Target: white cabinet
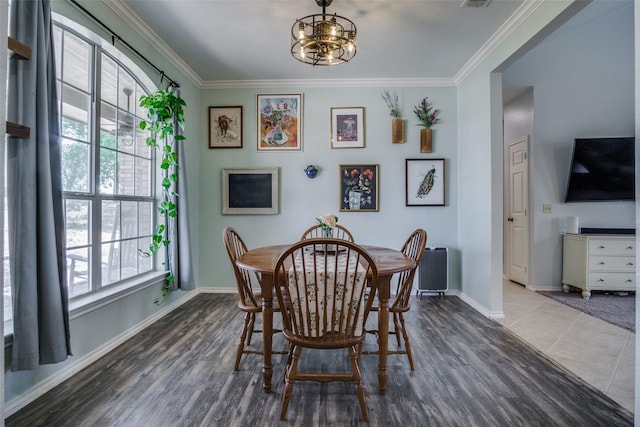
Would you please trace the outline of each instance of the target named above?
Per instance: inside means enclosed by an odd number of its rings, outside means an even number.
[[[570,286],[582,289],[582,297],[588,299],[591,295],[591,290],[632,291],[636,290],[635,243],[635,236],[605,235],[580,235],[566,234],[563,241],[563,271],[562,275],[563,291],[568,292]]]

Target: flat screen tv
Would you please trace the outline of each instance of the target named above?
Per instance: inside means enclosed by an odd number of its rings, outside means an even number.
[[[635,137],[612,137],[610,138],[579,138],[575,140],[566,194],[565,202],[629,201],[633,201],[635,193]]]

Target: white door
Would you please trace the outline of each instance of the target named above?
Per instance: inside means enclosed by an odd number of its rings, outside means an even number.
[[[529,228],[528,219],[528,136],[525,136],[508,144],[509,188],[508,233],[508,276],[509,280],[525,285],[528,283]]]

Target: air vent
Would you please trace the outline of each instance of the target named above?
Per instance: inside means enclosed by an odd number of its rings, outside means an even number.
[[[464,0],[461,6],[463,8],[476,8],[485,7],[489,4],[491,0]]]

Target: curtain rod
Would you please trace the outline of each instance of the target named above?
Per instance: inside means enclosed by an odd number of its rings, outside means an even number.
[[[78,8],[95,22],[110,33],[112,38],[111,42],[115,47],[115,42],[118,41],[126,46],[131,51],[141,59],[143,60],[157,71],[161,76],[161,84],[163,79],[167,79],[172,87],[176,88],[180,87],[179,83],[167,76],[164,71],[159,68],[122,38],[94,15],[81,5],[75,0],[69,0],[72,4]]]

